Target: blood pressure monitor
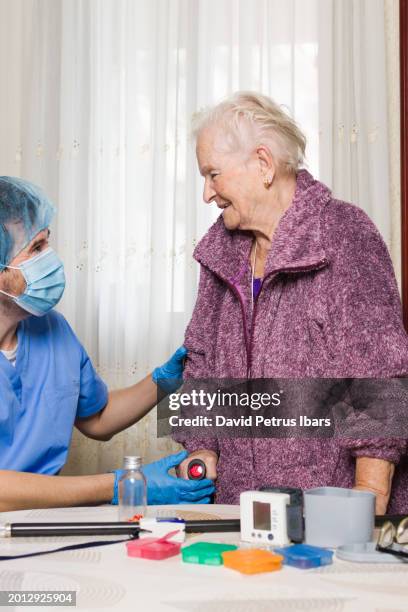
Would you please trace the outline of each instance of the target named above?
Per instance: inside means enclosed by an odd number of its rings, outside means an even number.
[[[240,494],[240,506],[241,540],[248,542],[252,542],[280,546],[285,546],[289,544],[287,520],[287,507],[290,503],[290,495],[286,493],[259,491],[247,491]]]

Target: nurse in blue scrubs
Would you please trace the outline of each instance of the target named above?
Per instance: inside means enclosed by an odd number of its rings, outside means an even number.
[[[110,392],[95,371],[87,353],[64,317],[53,310],[63,294],[65,283],[63,264],[49,245],[49,226],[55,211],[51,203],[41,190],[24,180],[10,177],[0,177],[0,511],[28,508],[116,502],[118,472],[93,476],[56,477],[65,463],[74,425],[84,434],[93,439],[106,440],[140,420],[157,402],[157,383],[168,391],[182,375],[185,349],[181,348],[165,363],[144,379],[131,387]],[[175,478],[167,471],[178,465],[188,454],[181,452],[145,466],[144,470],[148,485],[148,504],[208,502],[213,491],[213,482],[208,480],[192,481]]]

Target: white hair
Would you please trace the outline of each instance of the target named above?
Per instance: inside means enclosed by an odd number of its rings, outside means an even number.
[[[306,138],[294,120],[277,104],[270,98],[259,93],[240,91],[214,106],[195,114],[193,118],[193,136],[197,139],[202,130],[214,126],[222,127],[226,150],[230,152],[251,147],[252,150],[261,145],[267,145],[278,165],[288,172],[297,172],[304,162]]]

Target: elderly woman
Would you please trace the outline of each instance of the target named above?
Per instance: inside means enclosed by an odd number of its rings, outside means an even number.
[[[185,378],[209,378],[400,377],[408,374],[408,339],[402,324],[400,301],[389,254],[376,228],[361,209],[333,198],[329,189],[301,168],[305,150],[305,138],[295,123],[270,98],[254,93],[240,92],[200,116],[196,130],[198,166],[204,179],[204,201],[215,204],[223,212],[195,249],[194,258],[202,265],[198,297],[185,339],[188,355]],[[327,485],[371,490],[377,495],[377,512],[408,510],[408,473],[401,460],[406,450],[405,441],[393,439],[358,440],[201,438],[184,436],[182,442],[192,455],[205,461],[209,477],[217,478],[216,500],[220,503],[238,503],[240,492],[265,486],[294,486],[302,489]],[[186,459],[179,468],[179,475],[186,477]]]

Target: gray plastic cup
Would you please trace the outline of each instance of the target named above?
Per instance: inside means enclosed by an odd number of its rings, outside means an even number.
[[[373,538],[375,518],[375,495],[370,492],[333,487],[321,487],[304,491],[305,542],[310,545],[331,548],[348,544],[371,542]]]

